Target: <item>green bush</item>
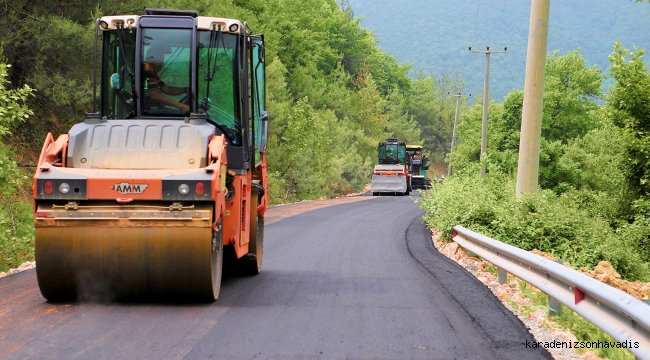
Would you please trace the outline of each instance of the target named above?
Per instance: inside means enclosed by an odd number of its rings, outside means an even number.
[[[624,279],[650,281],[650,272],[648,264],[638,252],[634,242],[626,238],[625,231],[615,232],[609,225],[608,221],[585,210],[570,197],[556,194],[550,190],[544,190],[516,199],[515,192],[515,181],[512,176],[494,170],[482,179],[478,178],[478,169],[467,168],[467,172],[461,173],[438,184],[434,184],[433,188],[424,194],[424,200],[420,206],[426,211],[425,218],[428,225],[435,228],[448,238],[454,225],[460,225],[500,241],[528,250],[539,249],[568,262],[575,267],[593,268],[601,259],[609,261]]]
[[[11,203],[2,201],[0,212],[0,271],[7,271],[8,269],[18,267],[21,263],[34,260],[34,238],[33,219],[31,209],[31,204],[25,203]]]
[[[33,260],[34,254],[33,220],[30,203],[20,202],[20,191],[29,180],[18,167],[14,160],[15,156],[4,143],[0,143],[0,183],[4,185],[0,190],[0,271],[4,271],[17,266],[23,262]],[[7,79],[10,65],[3,63],[4,59],[0,51],[0,135],[8,136],[13,125],[24,122],[32,113],[25,104],[32,91],[28,86],[17,88],[12,88]]]

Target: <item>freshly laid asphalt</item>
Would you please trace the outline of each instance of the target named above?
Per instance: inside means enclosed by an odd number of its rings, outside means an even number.
[[[525,343],[535,341],[522,323],[498,301],[494,295],[468,272],[438,252],[432,245],[429,231],[422,222],[423,213],[410,197],[371,197],[358,201],[344,201],[287,217],[281,216],[299,205],[276,206],[269,210],[264,237],[264,261],[261,275],[254,276],[224,276],[219,300],[214,303],[48,303],[40,296],[34,269],[0,279],[0,358],[15,359],[105,359],[239,359],[551,359],[546,350],[527,348]]]

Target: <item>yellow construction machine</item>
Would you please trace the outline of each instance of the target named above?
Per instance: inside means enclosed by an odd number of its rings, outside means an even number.
[[[147,9],[146,15],[105,16],[97,20],[97,44],[101,51],[101,71],[99,111],[86,114],[85,119],[55,140],[49,133],[43,146],[33,183],[37,276],[41,293],[47,300],[69,300],[100,297],[111,299],[146,295],[217,300],[220,291],[224,248],[230,248],[244,270],[253,274],[259,273],[262,265],[264,214],[267,208],[266,142],[268,121],[265,98],[264,36],[252,34],[247,24],[233,19],[199,16],[195,11]]]
[[[427,171],[431,163],[431,162],[422,151],[423,150],[422,146],[416,145],[406,145],[407,159],[411,181],[411,185],[412,189],[427,189],[431,188],[431,179],[427,178]]]

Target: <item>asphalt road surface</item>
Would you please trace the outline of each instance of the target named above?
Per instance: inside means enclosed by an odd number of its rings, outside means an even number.
[[[34,269],[0,279],[0,358],[13,359],[302,359],[549,359],[550,355],[545,350],[526,348],[525,341],[534,341],[524,325],[501,304],[491,292],[461,267],[437,252],[431,243],[430,233],[422,223],[422,212],[410,197],[360,197],[275,207],[269,209],[265,231],[265,250],[262,274],[248,277],[224,277],[219,301],[210,304],[148,303],[48,303],[40,296]]]

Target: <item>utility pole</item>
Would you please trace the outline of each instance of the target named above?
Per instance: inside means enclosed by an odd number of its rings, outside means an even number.
[[[541,130],[542,120],[544,83],[550,6],[550,0],[532,0],[531,9],[524,90],[524,99],[522,113],[522,120],[518,164],[516,192],[517,197],[524,193],[532,193],[536,191],[538,186],[539,164]]]
[[[470,53],[475,53],[486,54],[486,63],[484,84],[483,97],[483,110],[482,127],[481,150],[481,158],[486,153],[487,149],[487,121],[488,117],[489,95],[489,82],[490,54],[497,54],[506,53],[508,47],[504,47],[504,51],[491,51],[489,45],[484,51],[480,50],[472,50],[472,47],[470,45],[469,50]],[[480,177],[482,178],[485,176],[486,170],[485,164],[481,167]]]
[[[459,92],[458,94],[451,94],[449,91],[447,94],[451,96],[456,97],[456,106],[454,123],[453,130],[451,145],[450,153],[450,157],[451,155],[455,146],[456,141],[457,127],[459,115],[459,107],[461,98],[464,98],[471,97],[471,94],[467,95],[463,95]],[[452,176],[451,175],[451,161],[448,166],[448,177]]]

